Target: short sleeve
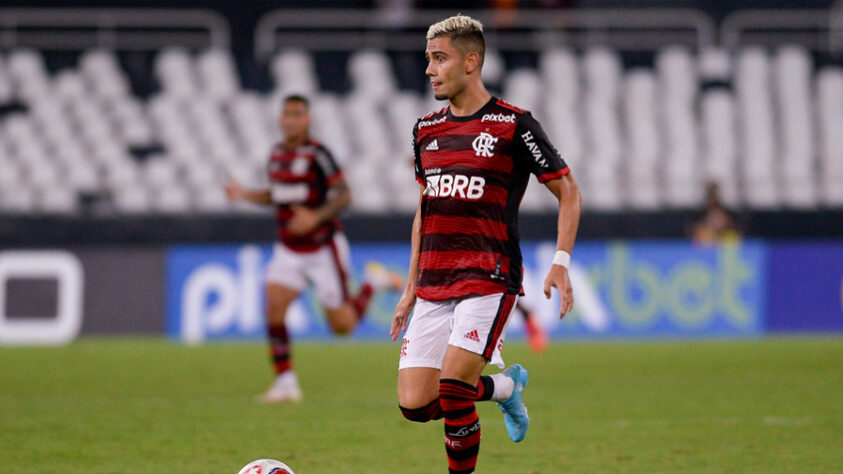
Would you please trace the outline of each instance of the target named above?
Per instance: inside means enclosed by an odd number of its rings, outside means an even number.
[[[514,154],[515,162],[520,166],[526,166],[532,174],[536,175],[539,182],[544,182],[564,176],[570,173],[570,169],[561,157],[556,149],[551,143],[541,125],[530,113],[526,112],[519,117],[514,136]]]
[[[414,163],[414,167],[416,179],[420,184],[424,185],[425,182],[423,172],[421,161],[419,144],[418,141],[418,121],[413,129],[413,141]]]
[[[317,149],[315,155],[315,160],[317,165],[321,170],[329,186],[333,184],[342,177],[342,170],[337,164],[335,159],[328,149],[320,145]]]

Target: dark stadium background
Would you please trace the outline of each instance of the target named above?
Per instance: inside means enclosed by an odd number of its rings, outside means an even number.
[[[86,311],[83,333],[160,332],[166,324],[163,317],[169,290],[161,280],[168,274],[169,251],[175,246],[255,243],[265,245],[273,240],[274,224],[271,212],[143,212],[123,213],[114,207],[113,189],[77,193],[73,212],[5,211],[0,201],[0,250],[66,249],[95,263],[86,263]],[[144,10],[161,8],[210,10],[224,20],[230,34],[230,50],[242,91],[270,94],[274,86],[269,61],[256,55],[255,28],[259,20],[274,12],[317,10],[330,11],[340,23],[345,14],[370,14],[373,22],[356,33],[400,34],[402,26],[379,24],[377,8],[389,2],[237,1],[19,1],[4,1],[3,9],[26,8],[70,14],[113,8]],[[559,11],[575,12],[579,9],[597,12],[620,8],[645,12],[663,9],[688,9],[706,17],[716,27],[742,10],[780,12],[832,12],[832,1],[755,1],[733,2],[703,1],[551,1],[497,2],[415,2],[415,15],[495,8],[505,19],[506,5],[552,16]],[[577,242],[593,243],[598,248],[613,243],[686,242],[693,224],[704,214],[702,198],[691,205],[662,205],[644,210],[624,205],[608,210],[588,207],[596,194],[588,191]],[[768,246],[822,242],[838,244],[843,237],[843,207],[819,203],[808,206],[777,205],[759,208],[745,203],[731,208],[738,230],[750,245]],[[412,216],[409,212],[352,210],[342,217],[349,238],[354,244],[406,244]],[[163,90],[156,76],[157,50],[120,50],[116,56],[122,73],[129,79],[131,97],[145,104]],[[422,32],[418,28],[409,32],[418,44],[406,43],[387,51],[398,88],[422,95],[425,90]],[[350,52],[313,52],[320,92],[331,92],[342,98],[353,90],[348,70]],[[27,305],[34,301],[55,301],[54,285],[12,283],[8,303],[12,314],[47,313],[54,303]],[[826,67],[840,67],[841,53],[825,44],[826,30],[807,30],[788,36],[805,47],[814,72]],[[526,242],[546,242],[555,239],[555,213],[528,209],[521,212],[521,237]],[[39,51],[49,75],[55,76],[76,67],[88,48],[44,48]],[[654,70],[660,46],[620,51],[621,74],[639,69]],[[536,69],[541,50],[507,51],[497,43],[508,72],[520,68]],[[6,30],[0,25],[0,53],[7,54],[15,44],[14,21],[7,19]],[[17,99],[0,105],[0,119],[28,113],[25,104]],[[599,25],[593,39],[589,37],[575,48],[575,54],[601,43]],[[136,156],[138,163],[163,150],[157,142],[148,150],[141,150]],[[123,309],[135,317],[111,319],[110,313],[126,301],[132,303]],[[816,315],[829,324],[809,327],[843,327],[835,315]],[[733,87],[728,84],[699,83],[698,95],[711,87]],[[774,276],[757,275],[769,294]],[[136,261],[152,262],[135,273],[118,270],[137,266]],[[22,28],[22,33],[51,33],[49,28]],[[150,252],[148,256],[119,257],[134,252]],[[764,43],[771,55],[781,45]],[[104,32],[101,44],[107,46],[112,38]],[[519,33],[501,26],[492,32]],[[127,293],[135,277],[140,284]],[[107,19],[101,31],[110,31]],[[491,91],[502,93],[497,83]]]
[[[72,217],[0,215],[0,243],[11,246],[47,246],[71,244],[201,242],[225,242],[272,239],[271,216],[231,216],[125,217],[97,214],[95,198],[82,212]],[[7,0],[3,7],[61,7],[202,8],[218,11],[224,15],[231,27],[231,46],[244,88],[265,91],[272,87],[265,63],[254,59],[253,29],[255,21],[268,11],[298,8],[373,8],[378,2],[352,1],[290,1],[278,2],[251,0],[235,1],[78,1],[27,1]],[[688,224],[701,214],[695,209],[665,209],[657,211],[584,212],[579,232],[580,239],[655,238],[682,238],[686,236]],[[769,238],[833,238],[843,236],[843,210],[821,208],[807,211],[735,209],[742,232],[748,237]],[[822,9],[831,7],[832,1],[812,0],[799,1],[769,0],[724,2],[679,0],[671,1],[604,1],[549,0],[517,2],[519,7],[544,9],[565,8],[661,7],[697,9],[720,21],[731,12],[747,8]],[[362,215],[353,212],[344,218],[350,239],[360,241],[405,240],[410,220],[408,215]],[[132,80],[133,91],[144,98],[158,89],[152,75],[152,53],[122,53],[120,57]],[[343,93],[349,89],[345,68],[346,54],[324,53],[317,56],[320,84],[323,89]],[[401,67],[396,72],[402,87],[422,90],[424,83],[422,56],[408,52],[400,60]],[[543,239],[552,238],[556,229],[547,225],[546,216],[522,211],[522,235],[526,238]],[[75,64],[80,52],[43,51],[51,72]],[[494,2],[457,2],[417,1],[418,8],[465,9],[488,7]],[[624,54],[625,66],[652,65],[653,54]],[[535,64],[535,54],[526,54],[520,57],[508,58],[508,64],[523,62]],[[839,61],[839,57],[819,57],[820,63]]]

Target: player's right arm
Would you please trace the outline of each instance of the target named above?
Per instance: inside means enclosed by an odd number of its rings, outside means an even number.
[[[265,204],[267,205],[272,203],[271,197],[271,193],[268,189],[264,190],[248,190],[243,188],[238,181],[230,177],[225,186],[225,191],[228,199],[234,201],[239,200],[243,200],[257,204]]]
[[[390,330],[390,334],[394,342],[401,334],[405,330],[416,301],[416,284],[418,276],[422,225],[422,208],[424,197],[425,182],[418,141],[418,120],[413,129],[414,170],[416,179],[421,186],[419,197],[419,203],[414,218],[411,237],[411,255],[408,274],[404,291],[396,307]]]
[[[416,301],[416,283],[418,278],[421,234],[421,208],[423,197],[423,187],[420,193],[419,204],[413,222],[411,240],[411,258],[410,258],[408,275],[403,293],[396,307],[390,330],[390,334],[393,341],[397,340],[401,333],[405,330]]]

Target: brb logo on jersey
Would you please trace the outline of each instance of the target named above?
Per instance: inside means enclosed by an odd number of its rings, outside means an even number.
[[[456,174],[452,175],[448,174],[426,176],[426,188],[423,195],[430,197],[460,197],[465,199],[476,200],[481,198],[484,194],[485,178],[476,176],[468,177],[464,175]]]
[[[472,143],[473,148],[476,152],[476,156],[485,157],[491,157],[494,155],[493,148],[498,139],[490,134],[483,131],[479,136],[474,139]]]

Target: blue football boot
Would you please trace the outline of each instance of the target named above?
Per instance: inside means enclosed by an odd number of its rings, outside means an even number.
[[[523,400],[523,393],[528,381],[528,372],[521,364],[516,364],[507,368],[503,373],[514,380],[514,387],[513,392],[510,398],[502,402],[497,403],[504,415],[505,426],[510,437],[514,442],[519,442],[523,440],[526,435],[530,422],[527,409]]]

